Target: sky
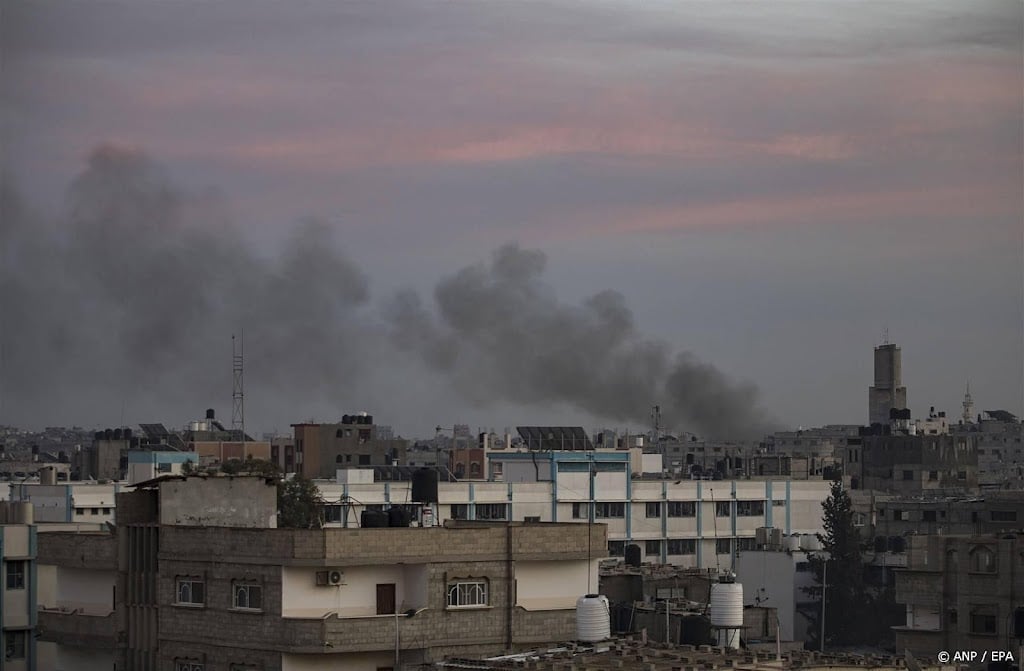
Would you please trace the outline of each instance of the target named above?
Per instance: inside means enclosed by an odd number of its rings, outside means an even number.
[[[0,260],[0,424],[110,426],[154,421],[177,427],[211,407],[231,417],[232,334],[244,334],[246,425],[254,431],[288,431],[289,423],[365,411],[407,436],[433,436],[434,426],[461,423],[484,429],[533,424],[644,428],[651,405],[661,405],[664,426],[719,438],[748,437],[777,428],[866,422],[873,347],[887,340],[901,345],[909,405],[918,417],[932,406],[958,417],[967,380],[978,409],[1024,409],[1024,2],[851,2],[370,2],[144,0],[133,2],[7,2],[0,7]]]

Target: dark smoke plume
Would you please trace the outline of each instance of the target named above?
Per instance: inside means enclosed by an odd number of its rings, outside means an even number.
[[[471,266],[442,281],[434,291],[439,319],[435,320],[415,293],[403,292],[391,306],[394,341],[401,347],[418,352],[426,362],[452,376],[462,394],[482,404],[499,398],[531,406],[565,401],[598,417],[647,424],[652,405],[660,404],[670,424],[716,438],[753,439],[772,429],[774,424],[758,409],[756,387],[733,383],[722,372],[687,353],[674,355],[667,344],[642,337],[636,330],[632,315],[620,293],[602,290],[577,307],[559,302],[542,278],[546,260],[543,253],[508,244],[495,252],[490,266]]]
[[[538,408],[567,403],[595,417],[646,424],[651,405],[660,404],[669,425],[723,438],[755,437],[769,425],[757,407],[754,387],[735,385],[713,367],[638,334],[622,295],[605,290],[576,307],[560,303],[542,279],[546,256],[510,245],[497,250],[490,265],[469,267],[442,281],[434,292],[435,306],[425,306],[416,291],[404,291],[385,306],[383,325],[371,305],[367,278],[340,250],[327,226],[310,220],[296,227],[286,244],[269,257],[255,252],[215,196],[179,190],[148,157],[133,149],[102,145],[91,154],[84,172],[70,186],[62,215],[52,222],[33,213],[9,184],[0,184],[0,424],[58,424],[72,416],[90,426],[142,421],[182,421],[196,416],[210,403],[229,415],[231,334],[245,334],[247,396],[261,399],[247,406],[249,426],[302,420],[316,413],[328,421],[371,402],[391,422],[402,422],[401,409],[385,407],[400,384],[407,398],[421,366],[445,373],[439,388],[450,387],[477,405],[511,403]]]
[[[358,315],[368,301],[367,279],[334,245],[329,227],[310,221],[296,227],[284,248],[270,259],[253,252],[213,196],[187,193],[173,186],[159,168],[137,150],[102,145],[90,155],[86,169],[71,185],[61,219],[51,223],[33,215],[9,185],[2,193],[0,300],[3,312],[0,339],[1,422],[56,422],[63,417],[87,415],[99,423],[117,423],[126,404],[134,417],[196,417],[209,402],[228,412],[225,400],[231,389],[231,333],[244,334],[248,386],[274,401],[274,394],[297,404],[290,410],[304,413],[301,403],[332,393],[339,409],[347,377],[360,370],[375,341]]]

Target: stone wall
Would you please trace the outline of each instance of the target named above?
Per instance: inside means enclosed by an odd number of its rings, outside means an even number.
[[[46,532],[37,534],[37,563],[48,564],[71,568],[110,570],[117,570],[117,537],[107,532]]]

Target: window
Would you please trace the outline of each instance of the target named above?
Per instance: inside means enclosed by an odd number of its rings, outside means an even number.
[[[625,504],[622,502],[599,502],[595,504],[595,518],[624,518],[625,514]]]
[[[647,540],[645,543],[645,554],[650,556],[651,555],[656,555],[660,556],[661,548],[661,540]]]
[[[928,472],[928,480],[930,481],[934,481],[938,479],[938,472],[933,470]]]
[[[723,539],[716,539],[716,554],[722,555],[725,554],[731,554],[732,550],[732,539],[728,538]]]
[[[197,661],[183,660],[175,660],[175,671],[204,671],[205,668],[203,663]]]
[[[5,658],[8,660],[14,660],[25,659],[26,655],[26,631],[9,631],[5,633]]]
[[[866,521],[866,517],[864,513],[859,512],[855,512],[853,518],[853,523],[855,527],[863,527]]]
[[[358,457],[358,465],[371,465],[371,455],[365,454],[359,454]]]
[[[667,503],[667,512],[669,517],[696,517],[696,503],[691,501],[671,501]]]
[[[971,569],[973,572],[986,573],[996,573],[995,556],[993,551],[986,547],[977,547],[971,553]]]
[[[970,626],[971,633],[976,634],[988,634],[995,635],[997,631],[995,614],[985,611],[979,610],[971,613]]]
[[[991,513],[991,521],[996,522],[1017,522],[1017,511],[997,511],[993,510]]]
[[[696,539],[669,539],[667,542],[667,553],[671,555],[692,555],[696,554]]]
[[[524,522],[529,523],[538,523],[542,520],[540,516],[525,516],[524,518]]]
[[[182,605],[205,605],[205,584],[203,580],[195,578],[178,578],[176,582],[176,603]]]
[[[507,512],[508,508],[507,504],[499,503],[486,503],[482,504],[476,504],[475,514],[477,520],[506,520],[508,516]]]
[[[748,537],[737,538],[737,551],[754,551],[757,549],[756,538]]]
[[[106,507],[102,509],[102,513],[105,515],[109,515],[111,512],[111,508],[107,507]]]
[[[93,515],[98,515],[99,513],[99,509],[95,507],[94,507],[90,509],[90,514]]]
[[[646,518],[659,518],[661,515],[661,506],[660,502],[647,502],[645,508],[646,506]]]
[[[967,476],[965,471],[958,471],[957,475],[957,479],[960,480],[965,480]]]
[[[325,523],[339,523],[344,521],[343,518],[344,510],[342,505],[338,504],[328,504],[323,506],[323,515]]]
[[[572,515],[574,519],[588,519],[588,504],[584,503],[573,503],[572,506],[573,513]]]
[[[262,610],[262,586],[257,584],[249,583],[235,583],[233,586],[233,607],[238,609],[255,610]]]
[[[450,583],[447,590],[447,604],[448,608],[471,607],[480,607],[488,605],[488,584],[486,580],[469,580]]]
[[[905,481],[909,481],[913,480],[913,471],[911,470],[903,470],[902,473],[902,479]]]
[[[452,504],[450,509],[451,519],[460,520],[464,520],[468,519],[469,513],[469,508],[468,504]]]
[[[22,560],[15,560],[6,562],[6,589],[12,590],[25,589],[26,562]]]
[[[737,515],[747,517],[764,515],[764,501],[737,501]]]
[[[932,510],[926,510],[922,512],[922,521],[929,522],[935,522],[937,518],[936,515],[936,511]]]
[[[617,541],[608,541],[608,551],[610,556],[615,557],[623,557],[625,549],[625,541],[617,540]]]
[[[898,509],[894,509],[892,512],[892,519],[896,521],[900,521],[904,520],[903,510]]]
[[[779,500],[773,500],[771,504],[775,507],[784,507],[786,504],[785,500],[777,499]]]
[[[731,502],[725,501],[727,502],[719,502],[715,504],[716,514],[717,517],[727,517],[731,515]]]

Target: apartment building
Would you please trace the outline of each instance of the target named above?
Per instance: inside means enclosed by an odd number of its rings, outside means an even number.
[[[115,533],[47,533],[41,545],[42,573],[51,585],[40,592],[40,640],[50,669],[128,669],[180,671],[358,669],[397,668],[452,656],[494,655],[574,639],[576,599],[597,589],[599,560],[606,556],[607,534],[605,525],[454,521],[436,527],[293,529],[276,528],[276,488],[273,482],[253,477],[187,478],[167,475],[118,495],[119,520]]]
[[[896,602],[906,605],[906,624],[895,628],[897,649],[908,649],[915,654],[931,656],[940,650],[1000,650],[1017,652],[1024,631],[1024,533],[1003,533],[999,534],[952,536],[913,536],[908,539],[906,569],[896,569]]]
[[[373,417],[364,413],[353,415],[345,415],[339,423],[301,423],[292,425],[294,432],[294,453],[278,451],[275,462],[284,472],[294,472],[310,478],[333,478],[337,469],[350,468],[361,466],[385,466],[405,464],[408,440],[391,438],[389,431],[382,432],[373,422]]]
[[[35,635],[36,619],[36,528],[33,522],[31,508],[23,504],[0,501],[0,575],[4,581],[0,593],[0,638],[3,644],[3,654],[0,658],[0,671],[34,671],[47,668],[38,664]]]

